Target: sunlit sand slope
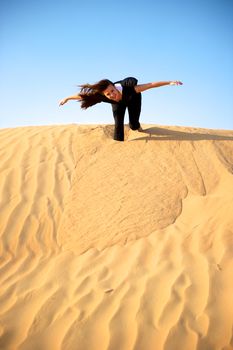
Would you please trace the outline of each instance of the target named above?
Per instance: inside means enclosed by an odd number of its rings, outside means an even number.
[[[113,127],[106,125],[87,126],[68,125],[63,126],[28,127],[11,129],[1,129],[0,135],[0,349],[41,350],[65,349],[70,350],[163,350],[228,350],[233,349],[233,163],[233,131],[199,129],[180,127],[161,127],[153,125],[144,125],[144,132],[140,133],[125,128],[126,142],[117,142],[112,139]]]

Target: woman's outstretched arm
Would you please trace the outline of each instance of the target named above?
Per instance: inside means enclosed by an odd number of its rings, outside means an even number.
[[[69,101],[70,100],[80,100],[81,98],[82,97],[78,94],[72,96],[70,96],[63,99],[59,102],[59,106],[63,105]]]
[[[155,82],[144,84],[137,85],[134,87],[136,92],[139,93],[152,88],[155,88],[167,85],[182,85],[183,83],[179,81],[162,81],[160,82]]]

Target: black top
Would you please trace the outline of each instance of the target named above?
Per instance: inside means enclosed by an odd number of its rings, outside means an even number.
[[[132,77],[128,77],[124,79],[116,82],[113,84],[121,84],[122,88],[122,100],[118,102],[110,99],[101,94],[96,94],[96,103],[104,102],[113,104],[117,104],[122,103],[126,105],[128,105],[128,103],[130,100],[132,95],[136,93],[134,86],[136,86],[138,81],[136,78]]]

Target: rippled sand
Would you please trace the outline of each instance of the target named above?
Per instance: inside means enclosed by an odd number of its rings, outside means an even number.
[[[125,128],[126,142],[117,142],[112,139],[113,127],[108,125],[67,125],[61,126],[27,127],[0,130],[0,349],[41,350],[65,349],[70,350],[228,350],[233,349],[233,143],[233,131],[145,125],[143,134]]]

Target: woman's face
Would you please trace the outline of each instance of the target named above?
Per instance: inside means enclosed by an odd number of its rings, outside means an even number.
[[[117,90],[117,89],[114,85],[110,84],[103,92],[104,96],[111,100],[115,101],[117,102],[121,100],[122,96],[119,90]]]

